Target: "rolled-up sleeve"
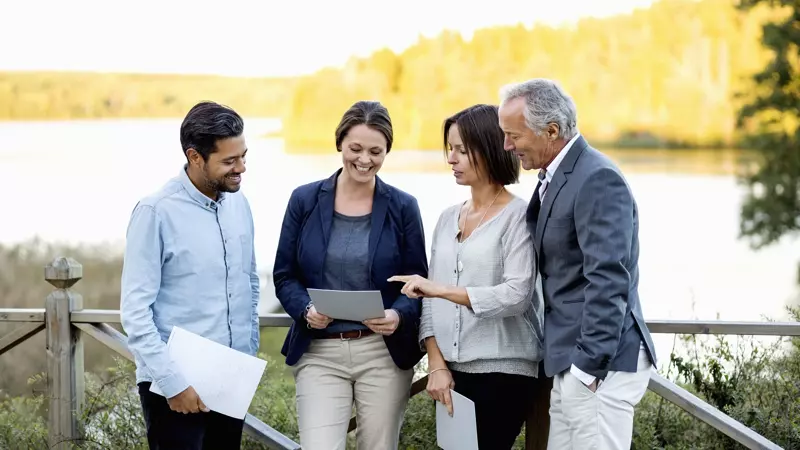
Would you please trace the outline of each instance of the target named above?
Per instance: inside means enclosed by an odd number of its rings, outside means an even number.
[[[142,360],[153,380],[167,398],[173,397],[187,388],[188,384],[181,374],[173,370],[165,342],[163,342],[154,322],[153,305],[157,299],[161,280],[162,245],[159,218],[153,207],[139,203],[133,211],[128,227],[121,283],[121,323],[128,337],[128,346],[132,353]]]
[[[434,322],[432,306],[432,299],[428,298],[422,298],[422,310],[420,319],[419,340],[421,348],[425,350],[425,340],[429,337],[435,337],[434,328]],[[435,260],[437,244],[441,230],[444,213],[441,214],[435,227],[432,238],[430,258],[429,269],[429,274],[433,275],[435,268]]]
[[[432,310],[431,300],[425,297],[422,301],[422,310],[419,334],[419,339],[421,347],[424,348],[425,339],[434,336],[434,332]]]
[[[515,316],[523,313],[530,308],[535,286],[534,252],[530,235],[525,220],[525,214],[519,214],[510,224],[507,232],[503,234],[502,239],[503,253],[501,261],[496,261],[497,265],[503,268],[502,282],[494,286],[488,286],[466,287],[472,310],[477,318],[506,317]]]

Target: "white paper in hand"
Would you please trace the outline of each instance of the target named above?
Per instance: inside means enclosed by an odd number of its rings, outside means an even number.
[[[446,406],[440,402],[436,401],[436,417],[437,443],[439,447],[445,450],[478,450],[477,432],[475,410],[474,402],[451,389],[451,396],[453,404],[453,417],[449,416]]]
[[[192,386],[209,409],[228,416],[240,419],[244,418],[266,367],[266,361],[230,348],[178,327],[173,327],[167,346],[169,355],[176,371],[182,374],[188,383]],[[152,383],[150,391],[163,396],[156,383]]]

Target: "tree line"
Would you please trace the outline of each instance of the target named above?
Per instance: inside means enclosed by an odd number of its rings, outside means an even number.
[[[342,69],[327,68],[304,77],[271,79],[202,76],[75,73],[0,73],[0,119],[135,117],[182,117],[197,100],[211,99],[230,105],[246,115],[282,116],[287,149],[294,151],[330,150],[335,126],[346,108],[359,99],[378,99],[388,106],[396,127],[396,149],[438,149],[441,145],[440,131],[443,118],[474,103],[498,103],[498,89],[506,83],[539,76],[559,79],[578,104],[580,129],[596,143],[612,143],[618,146],[664,146],[669,147],[730,146],[738,144],[737,112],[752,89],[751,75],[768,63],[769,52],[760,45],[763,21],[775,15],[774,9],[758,8],[745,11],[736,7],[736,0],[661,0],[646,9],[603,19],[584,18],[572,26],[499,26],[479,30],[469,39],[448,30],[433,38],[423,38],[400,54],[384,49],[364,58],[351,58]]]
[[[65,72],[0,72],[0,120],[35,120],[164,117],[183,117],[193,105],[202,100],[213,100],[233,107],[243,114],[255,116],[279,116],[285,113],[285,108],[295,80],[283,78],[240,78],[202,75],[172,75]]]
[[[444,32],[435,38],[423,39],[399,54],[383,49],[366,58],[352,58],[342,70],[326,69],[298,80],[289,104],[283,133],[289,150],[330,149],[333,144],[333,131],[344,110],[357,99],[379,99],[387,105],[395,123],[396,148],[441,149],[441,125],[445,117],[475,103],[498,103],[498,90],[503,84],[535,77],[557,78],[573,96],[578,106],[579,127],[595,143],[644,146],[729,146],[737,144],[737,112],[752,86],[750,76],[765,65],[770,54],[759,43],[763,23],[777,12],[761,7],[745,11],[737,8],[732,0],[661,0],[649,8],[609,18],[580,20],[573,26],[504,26],[478,30],[469,41],[455,32]]]

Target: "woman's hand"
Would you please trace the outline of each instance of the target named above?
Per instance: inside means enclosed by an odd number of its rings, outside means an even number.
[[[440,369],[434,369],[430,372],[426,389],[430,397],[436,401],[443,403],[446,407],[449,415],[453,416],[453,408],[450,390],[454,388],[454,383],[451,372],[445,368]]]
[[[375,333],[387,336],[393,334],[398,327],[400,320],[399,315],[395,309],[385,309],[385,318],[371,319],[363,321],[363,324]]]
[[[327,327],[333,320],[333,319],[325,315],[318,313],[313,305],[311,305],[306,314],[306,320],[310,328],[319,329],[323,329]]]
[[[402,282],[404,285],[400,292],[410,298],[431,297],[440,297],[443,291],[443,287],[425,278],[418,275],[396,275],[389,278],[387,281],[392,282]]]

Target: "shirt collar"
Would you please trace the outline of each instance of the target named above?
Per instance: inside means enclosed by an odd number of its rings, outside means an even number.
[[[206,207],[215,207],[224,200],[225,196],[223,192],[218,193],[218,200],[214,201],[198,190],[189,177],[187,172],[188,164],[184,164],[184,165],[180,172],[179,179],[182,185],[191,198],[196,202]]]
[[[546,180],[548,183],[551,182],[554,175],[557,169],[561,162],[565,157],[567,153],[576,141],[580,136],[580,133],[576,133],[574,137],[570,139],[563,149],[559,152],[551,163],[547,166],[546,171]]]

